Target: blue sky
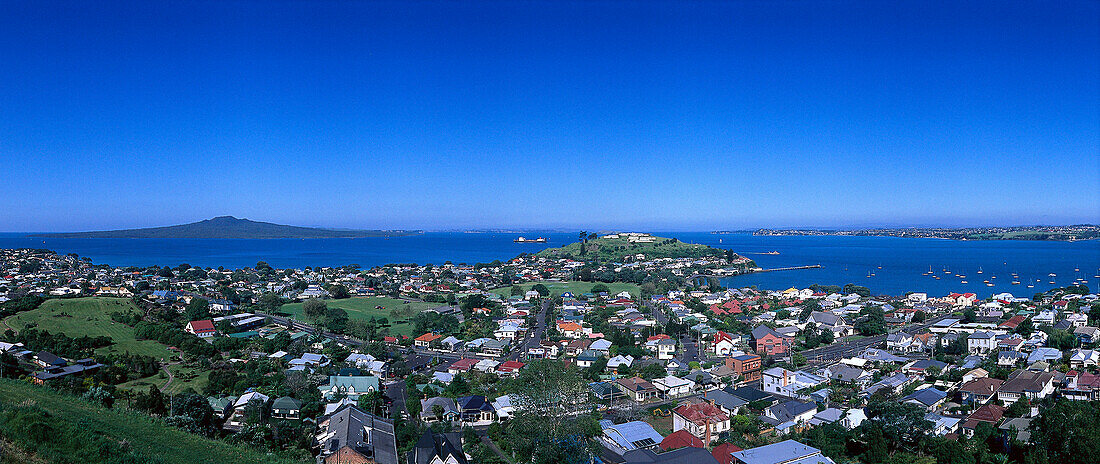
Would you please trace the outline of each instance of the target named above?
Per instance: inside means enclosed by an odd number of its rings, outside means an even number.
[[[0,231],[78,230],[169,225],[226,214],[289,224],[358,228],[633,227],[655,230],[702,230],[770,226],[954,225],[1100,222],[1100,6],[1095,2],[499,2],[33,2],[0,4]]]

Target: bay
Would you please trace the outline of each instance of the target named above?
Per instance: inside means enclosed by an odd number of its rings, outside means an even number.
[[[842,285],[852,283],[870,288],[874,294],[897,295],[916,290],[933,296],[956,292],[973,292],[983,297],[1002,292],[1028,297],[1046,289],[1073,284],[1076,279],[1085,279],[1092,290],[1097,289],[1100,272],[1100,241],[1057,242],[1037,241],[959,241],[935,239],[880,237],[810,236],[789,237],[699,232],[654,232],[658,235],[733,250],[752,258],[764,269],[821,264],[820,269],[769,272],[723,279],[723,285],[737,287],[754,285],[766,289],[802,288],[812,284]],[[576,240],[576,233],[524,234],[547,236],[549,244],[514,243],[517,233],[486,233],[432,232],[414,236],[343,239],[105,239],[41,238],[15,233],[0,234],[0,248],[46,248],[61,253],[75,253],[112,266],[176,265],[184,262],[193,266],[236,268],[253,266],[263,260],[274,266],[295,268],[357,264],[364,267],[393,263],[475,263],[510,259],[520,254],[563,245]],[[940,279],[922,275],[931,269]],[[1012,285],[1014,271],[1020,284]],[[776,250],[779,255],[759,254]],[[994,286],[985,286],[988,279]]]

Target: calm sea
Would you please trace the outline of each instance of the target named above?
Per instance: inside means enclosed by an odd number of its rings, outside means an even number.
[[[1085,279],[1092,290],[1098,287],[1100,271],[1100,241],[1062,242],[1010,241],[965,241],[880,237],[783,237],[687,232],[656,233],[685,241],[732,249],[753,259],[764,268],[821,264],[821,269],[783,271],[736,277],[723,281],[724,286],[756,286],[769,289],[804,287],[815,283],[840,285],[851,283],[866,286],[878,294],[900,294],[910,291],[925,291],[932,295],[969,291],[984,296],[1006,291],[1024,297],[1052,287],[1070,285],[1077,279]],[[75,253],[109,265],[176,265],[182,263],[204,267],[247,268],[262,260],[278,267],[330,266],[356,264],[365,267],[390,263],[474,263],[509,259],[519,254],[562,245],[576,239],[576,233],[541,234],[552,239],[546,244],[517,244],[512,241],[518,234],[462,233],[430,233],[405,237],[342,239],[278,239],[260,240],[218,239],[94,239],[38,238],[9,233],[0,235],[0,248],[46,248],[61,253]],[[923,274],[932,269],[940,280]],[[779,255],[757,254],[777,250]],[[1012,285],[1014,272],[1020,284]],[[985,280],[995,284],[986,287]]]

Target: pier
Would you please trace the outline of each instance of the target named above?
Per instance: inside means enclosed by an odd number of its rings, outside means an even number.
[[[783,271],[792,270],[811,269],[815,269],[822,268],[822,265],[818,264],[812,265],[797,266],[777,268],[767,269],[762,269],[755,272],[768,272]]]

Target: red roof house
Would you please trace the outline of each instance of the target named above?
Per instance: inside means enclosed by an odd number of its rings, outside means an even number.
[[[185,327],[185,331],[204,338],[213,336],[216,332],[216,330],[211,320],[207,319],[208,320],[201,320],[188,322],[187,326]]]

